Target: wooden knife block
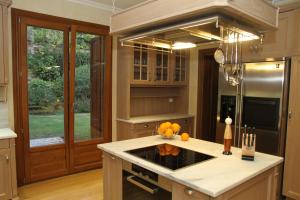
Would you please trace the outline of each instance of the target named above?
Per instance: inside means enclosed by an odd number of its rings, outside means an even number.
[[[245,160],[254,161],[255,152],[256,142],[256,137],[257,136],[253,137],[254,142],[253,140],[253,146],[252,144],[248,145],[248,137],[244,134],[243,133],[242,142],[242,160]],[[243,142],[246,141],[246,144]],[[246,140],[245,138],[246,136]],[[249,142],[250,144],[250,141]]]

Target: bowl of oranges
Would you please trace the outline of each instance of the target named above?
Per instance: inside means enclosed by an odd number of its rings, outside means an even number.
[[[160,135],[164,138],[166,139],[170,139],[174,137],[175,135],[179,134],[181,127],[179,124],[175,123],[167,122],[165,122],[160,124],[157,131],[159,135]]]

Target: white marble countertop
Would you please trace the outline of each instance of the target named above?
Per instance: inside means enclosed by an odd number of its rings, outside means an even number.
[[[16,138],[17,136],[17,134],[10,129],[8,128],[2,128],[4,129],[0,129],[0,139],[5,139]]]
[[[159,136],[150,136],[146,137],[121,141],[103,144],[99,144],[98,148],[104,151],[145,168],[169,179],[182,184],[193,189],[208,195],[212,197],[216,197],[227,191],[234,188],[239,185],[283,162],[283,158],[261,153],[255,153],[255,161],[247,161],[241,160],[241,150],[237,148],[232,148],[233,155],[229,156],[222,155],[223,145],[191,138],[186,142],[180,140],[180,136],[177,136],[173,139],[169,140],[163,139]],[[196,164],[173,171],[129,154],[123,151],[159,144],[162,144],[167,143],[214,156],[215,158],[208,161]]]
[[[192,117],[194,116],[190,114],[182,114],[176,113],[172,113],[170,114],[153,115],[149,115],[143,116],[133,117],[129,119],[123,119],[119,118],[116,120],[130,123],[134,123],[132,124],[140,123],[151,122],[167,120],[178,119]]]

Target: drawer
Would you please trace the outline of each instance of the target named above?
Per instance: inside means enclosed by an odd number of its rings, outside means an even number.
[[[152,130],[156,129],[157,123],[158,122],[147,122],[149,123],[145,122],[147,123],[142,123],[134,124],[133,127],[134,130],[143,130],[145,129]]]
[[[153,130],[149,130],[145,129],[147,130],[133,130],[133,134],[135,138],[145,137],[153,135]]]
[[[5,140],[0,140],[0,149],[9,148],[10,144],[9,146],[9,139],[3,139]]]

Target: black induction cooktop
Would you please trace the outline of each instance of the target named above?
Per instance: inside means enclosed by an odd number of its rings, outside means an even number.
[[[157,145],[126,151],[128,153],[135,156],[151,162],[169,169],[175,170],[192,165],[198,163],[212,159],[214,157],[209,155],[187,149],[165,143],[163,144]]]

